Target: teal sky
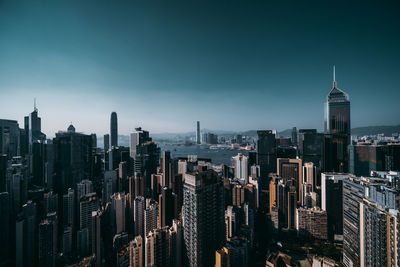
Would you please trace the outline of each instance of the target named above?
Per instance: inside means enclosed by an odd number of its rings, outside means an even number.
[[[44,132],[51,137],[56,131],[66,129],[70,121],[82,132],[103,134],[109,131],[110,111],[118,112],[120,134],[127,134],[139,125],[153,132],[182,132],[195,130],[195,121],[200,120],[203,128],[225,130],[272,129],[284,130],[291,127],[323,129],[323,104],[332,84],[332,66],[336,64],[336,76],[339,87],[349,93],[351,102],[352,126],[385,125],[399,124],[400,104],[399,78],[400,74],[400,21],[398,1],[351,2],[347,1],[226,1],[105,1],[0,1],[0,118],[15,119],[23,126],[23,117],[33,110],[33,98],[36,97]]]

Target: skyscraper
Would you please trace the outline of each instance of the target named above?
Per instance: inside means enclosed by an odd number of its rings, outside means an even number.
[[[162,167],[163,177],[161,186],[165,187],[171,187],[172,178],[173,172],[173,163],[171,159],[171,156],[170,151],[164,151],[162,157]]]
[[[297,129],[298,128],[294,127],[292,129],[292,140],[291,140],[293,145],[296,146],[298,145],[297,136]]]
[[[172,220],[174,219],[175,215],[175,211],[176,195],[172,193],[172,189],[167,187],[163,187],[160,195],[159,196],[159,225],[158,223],[159,228],[166,226],[171,226],[172,224]]]
[[[144,237],[144,212],[146,204],[145,198],[141,196],[137,197],[136,197],[134,201],[134,219],[135,235]]]
[[[111,143],[111,147],[117,147],[118,145],[118,129],[117,114],[116,112],[112,112],[111,114],[110,125],[110,131]]]
[[[196,142],[197,144],[201,144],[201,140],[200,129],[200,121],[197,121],[197,127],[196,138]]]
[[[328,216],[328,238],[332,240],[334,239],[341,238],[343,234],[343,180],[349,177],[349,175],[332,173],[322,173],[321,178],[321,209],[326,211]]]
[[[209,170],[196,173],[185,173],[184,194],[184,210],[183,215],[184,227],[184,237],[186,261],[186,266],[194,267],[211,266],[215,263],[215,251],[220,248],[224,239],[224,208],[223,187],[222,182],[214,171]]]
[[[32,144],[36,142],[43,142],[47,139],[45,134],[41,132],[41,119],[38,115],[38,110],[36,107],[36,101],[35,99],[34,106],[34,110],[33,112],[29,114],[29,117],[25,117],[25,121],[28,121],[29,133],[28,137],[29,143],[29,152],[32,152]]]
[[[276,146],[275,133],[271,130],[262,130],[257,131],[258,137],[256,145],[257,155],[257,163],[260,167],[260,174],[262,178],[267,178],[268,174],[276,171]]]
[[[235,178],[242,180],[246,184],[247,184],[249,179],[248,170],[248,157],[243,155],[244,154],[240,153],[236,156],[232,157],[235,169]]]
[[[110,136],[109,134],[105,134],[104,137],[104,153],[107,153],[108,149],[109,151],[110,145]]]
[[[56,222],[51,220],[45,219],[39,225],[39,260],[40,266],[50,267],[55,266],[55,261],[57,249],[57,230]],[[29,249],[31,250],[34,248],[30,247]]]
[[[285,179],[293,179],[297,182],[293,185],[296,187],[297,197],[297,201],[300,201],[300,189],[302,185],[303,176],[302,173],[302,161],[303,160],[299,159],[278,158],[277,161],[277,175]]]
[[[19,126],[17,121],[0,119],[0,154],[7,154],[8,158],[14,157],[19,155],[20,143],[20,137]]]
[[[337,87],[337,83],[335,77],[335,68],[334,70],[333,87],[327,96],[325,120],[325,131],[327,135],[325,139],[324,152],[324,171],[343,172],[347,172],[348,170],[349,158],[348,147],[350,143],[350,133],[351,129],[350,120],[350,106],[349,95]]]
[[[71,125],[68,128],[67,132],[58,132],[53,140],[55,163],[55,191],[60,195],[67,193],[68,188],[74,188],[77,183],[84,179],[92,179],[92,162],[93,148],[92,144],[93,140],[91,136],[75,132],[75,128]]]

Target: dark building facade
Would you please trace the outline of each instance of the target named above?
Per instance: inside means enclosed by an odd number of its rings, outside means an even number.
[[[118,145],[118,129],[117,114],[116,112],[112,112],[111,114],[110,125],[110,130],[111,144],[110,142],[111,147],[117,147]]]
[[[256,145],[257,157],[257,163],[260,167],[260,174],[262,178],[267,178],[270,172],[276,172],[276,158],[277,160],[276,151],[276,144],[275,133],[271,130],[261,130],[257,132],[258,137]]]

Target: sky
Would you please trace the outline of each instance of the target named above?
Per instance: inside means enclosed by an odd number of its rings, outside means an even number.
[[[400,21],[398,1],[168,1],[17,1],[0,1],[0,119],[15,119],[23,126],[23,118],[32,111],[35,97],[42,122],[42,130],[49,136],[60,130],[65,130],[71,121],[79,132],[103,134],[109,132],[111,111],[118,112],[119,134],[127,134],[139,126],[156,133],[195,131],[197,119],[203,128],[219,130],[286,129],[293,127],[323,129],[324,102],[332,86],[332,68],[336,65],[336,79],[339,87],[350,95],[352,127],[399,124]]]

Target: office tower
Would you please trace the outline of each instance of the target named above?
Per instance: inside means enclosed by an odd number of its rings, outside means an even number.
[[[299,207],[296,212],[296,229],[299,236],[303,236],[310,237],[318,239],[324,239],[322,240],[328,239],[328,235],[327,230],[328,229],[327,222],[327,215],[326,211],[324,211],[316,207],[310,209]]]
[[[125,194],[123,193],[116,193],[111,196],[112,212],[112,225],[114,225],[114,233],[119,234],[117,233],[125,232],[126,228],[125,227],[125,217],[126,203]]]
[[[137,236],[139,235],[143,237],[145,236],[144,233],[144,211],[146,206],[146,202],[144,197],[140,196],[138,197],[136,197],[134,201],[134,217],[135,235]]]
[[[0,240],[2,241],[0,244],[0,262],[4,261],[10,257],[9,253],[10,239],[10,220],[11,216],[10,207],[10,200],[9,193],[7,192],[0,192]]]
[[[348,147],[350,144],[350,133],[351,129],[350,118],[350,103],[348,94],[338,88],[335,76],[335,69],[334,72],[334,76],[333,87],[327,96],[325,120],[325,131],[327,135],[325,139],[324,152],[324,171],[339,172],[347,172],[348,170],[349,157],[348,152]]]
[[[302,175],[303,175],[302,179],[302,183],[311,185],[311,191],[315,191],[316,190],[317,182],[317,173],[316,166],[311,162],[305,162],[303,168],[302,168],[303,170]]]
[[[92,213],[95,211],[99,210],[99,202],[96,196],[96,193],[89,193],[80,199],[79,219],[79,223],[80,229],[81,231],[87,228],[88,236],[88,246],[87,246],[91,251],[93,238],[92,235],[93,230],[92,219]]]
[[[117,114],[116,112],[112,112],[111,114],[110,125],[110,134],[111,140],[110,147],[117,147],[118,145],[118,129]]]
[[[151,140],[151,139],[149,136],[149,132],[144,130],[143,131],[141,127],[137,127],[139,128],[135,128],[135,132],[131,133],[130,136],[130,157],[135,158],[136,156],[137,150],[137,146],[145,143]]]
[[[210,144],[218,144],[218,135],[211,133],[204,133],[203,136],[203,143]]]
[[[295,210],[297,207],[297,200],[295,204],[294,202],[293,195],[296,194],[295,182],[293,179],[289,180],[279,179],[277,187],[277,195],[276,199],[278,210],[278,217],[279,215],[278,221],[279,225],[278,226],[279,230],[281,228],[290,229],[290,226],[292,226],[294,230],[295,220]],[[272,210],[274,210],[274,206],[272,206]],[[292,201],[292,203],[288,202]]]
[[[84,229],[80,229],[77,233],[77,251],[79,256],[82,257],[89,255],[90,252],[89,247],[90,247],[89,240],[89,230],[91,234],[91,231],[87,228],[82,228]]]
[[[44,186],[45,184],[45,175],[46,153],[46,144],[39,142],[35,142],[31,145],[30,166],[30,172],[33,176],[33,178],[32,183],[39,186]]]
[[[58,132],[53,140],[55,160],[55,178],[56,192],[63,195],[67,192],[68,188],[73,188],[79,182],[84,179],[92,180],[92,161],[93,149],[91,136],[75,132],[71,124],[68,132]]]
[[[231,238],[235,236],[239,228],[239,212],[237,208],[233,206],[228,206],[225,211],[225,223],[226,237],[225,235],[226,240],[230,240]]]
[[[325,129],[327,133],[332,134],[341,134],[350,135],[350,106],[349,95],[337,87],[337,83],[335,77],[335,68],[334,71],[333,87],[327,96],[325,120]]]
[[[151,175],[157,173],[157,169],[160,158],[160,149],[152,140],[149,136],[148,132],[144,131],[140,128],[136,128],[136,132],[134,134],[138,144],[136,147],[134,162],[134,171],[139,175],[144,177],[144,192],[146,196],[151,196],[152,194],[150,187],[151,187]]]
[[[49,267],[55,266],[55,261],[57,250],[57,226],[56,222],[51,220],[45,219],[39,225],[39,262],[40,266]]]
[[[342,174],[328,173],[321,173],[321,209],[327,212],[328,218],[328,238],[332,240],[341,239],[343,232],[343,189],[342,191],[343,180],[349,177],[349,175]]]
[[[352,178],[350,179],[344,179],[343,182],[343,261],[344,265],[348,267],[353,266],[361,266],[360,259],[360,204],[364,196],[364,186],[360,183],[360,179],[356,178]]]
[[[29,121],[29,142],[30,150],[29,150],[31,153],[31,147],[33,143],[38,142],[44,142],[46,139],[46,135],[41,132],[41,119],[38,115],[38,110],[36,107],[36,102],[35,100],[34,106],[34,110],[33,112],[29,114],[28,123]]]
[[[285,179],[293,179],[296,181],[295,184],[297,195],[297,201],[300,201],[300,190],[302,183],[303,178],[302,169],[302,161],[303,160],[299,159],[278,158],[277,161],[277,175]]]
[[[72,227],[68,226],[65,226],[63,232],[62,237],[61,250],[63,254],[67,255],[72,252],[72,235],[73,235],[72,231]]]
[[[278,198],[278,184],[281,179],[282,178],[276,175],[272,175],[271,178],[269,185],[269,207],[268,211],[269,213],[271,212],[273,207],[278,207],[277,196]]]
[[[22,157],[18,156],[8,161],[6,175],[6,189],[10,194],[11,210],[14,215],[20,211],[21,205],[27,201],[28,193],[27,189],[28,187],[28,176],[29,178],[28,172],[27,163]]]
[[[201,140],[200,129],[200,121],[197,121],[197,127],[196,138],[196,142],[197,144],[201,144]]]
[[[83,180],[76,185],[77,191],[77,199],[78,201],[84,196],[90,193],[93,193],[93,185],[92,181],[88,180],[84,179],[86,180]]]
[[[117,190],[119,192],[128,192],[129,189],[128,184],[128,167],[127,162],[124,161],[119,163],[118,171]]]
[[[171,156],[170,151],[165,151],[163,152],[162,161],[162,170],[163,176],[162,183],[162,187],[171,187],[171,183],[173,174],[173,161],[171,160]]]
[[[176,200],[176,195],[172,193],[172,189],[167,187],[163,187],[160,195],[159,196],[159,203],[160,207],[159,210],[159,222],[158,227],[160,228],[166,226],[172,226],[172,221],[175,217],[176,211],[175,209],[176,205],[175,206]]]
[[[51,192],[46,193],[43,195],[44,205],[44,216],[45,216],[49,213],[58,212],[58,195],[53,193],[53,191],[49,191]]]
[[[75,193],[74,189],[70,188],[69,187],[67,194],[63,195],[63,201],[62,199],[63,209],[62,213],[63,215],[63,226],[69,226],[73,228],[71,229],[75,229]]]
[[[294,127],[292,129],[292,136],[291,140],[293,145],[296,146],[298,145],[297,136],[297,129],[298,128]]]
[[[288,209],[287,214],[288,212],[288,218],[287,229],[292,230],[294,230],[296,227],[296,216],[297,200],[297,196],[296,187],[294,186],[290,186],[289,191],[287,196],[288,198]]]
[[[50,188],[54,189],[55,185],[55,182],[53,178],[54,174],[54,167],[55,163],[54,158],[54,147],[51,139],[48,139],[46,144],[45,145],[45,153],[44,172],[45,179],[44,184],[48,187],[46,188]]]
[[[298,142],[299,154],[300,158],[302,158],[303,162],[312,162],[317,168],[321,168],[323,164],[322,160],[324,152],[323,148],[324,140],[324,133],[318,133],[316,129],[299,129],[299,138]]]
[[[147,199],[146,202],[146,208],[144,211],[144,234],[146,237],[148,233],[152,230],[158,228],[158,214],[159,206],[157,202],[153,200]]]
[[[260,167],[260,175],[263,179],[267,178],[269,173],[276,172],[276,146],[275,133],[270,130],[264,130],[262,131],[257,131],[258,138],[256,143],[257,159],[257,163]],[[266,186],[268,185],[263,185]]]
[[[115,170],[119,168],[120,161],[121,162],[125,162],[130,163],[129,148],[121,146],[117,147],[111,147],[108,152],[108,169],[106,170]],[[128,166],[129,168],[129,163]]]
[[[134,180],[135,196],[145,196],[145,176],[144,178],[141,174],[135,173]],[[160,183],[158,184],[161,184],[161,175],[157,175],[156,175],[158,179],[159,177]]]
[[[15,241],[16,243],[16,266],[35,266],[36,260],[36,252],[37,244],[36,240],[37,228],[37,213],[36,204],[29,200],[27,203],[22,206],[22,210],[20,214],[18,214],[16,221]]]
[[[381,171],[385,170],[385,160],[386,156],[387,146],[381,145],[374,145],[367,143],[361,143],[349,146],[349,172],[357,176],[369,176],[371,171]]]
[[[7,170],[8,162],[7,155],[3,154],[0,154],[0,192],[3,192],[7,191],[6,185],[7,183]]]
[[[235,170],[235,178],[242,180],[246,185],[248,182],[249,177],[248,172],[248,157],[243,155],[244,154],[240,153],[236,156],[232,157]]]
[[[109,151],[110,145],[110,136],[109,134],[105,134],[104,137],[104,145],[103,150],[104,148],[104,153],[107,153],[108,149]]]
[[[92,224],[92,234],[91,232],[92,240],[92,247],[91,252],[95,255],[96,259],[96,266],[100,267],[101,265],[101,258],[102,260],[101,251],[101,220],[102,212],[100,211],[93,211],[91,217],[92,221],[91,226]]]
[[[144,259],[143,253],[143,249],[144,245],[143,242],[143,238],[140,236],[136,236],[134,240],[131,241],[129,247],[130,263],[130,267],[144,267],[144,263],[143,259]]]
[[[385,157],[385,169],[387,170],[400,171],[400,145],[397,143],[389,143],[387,147],[387,151]]]
[[[181,174],[177,174],[173,176],[173,177],[171,185],[172,192],[176,195],[176,205],[175,209],[177,213],[177,216],[180,212],[183,204],[183,175]]]
[[[114,192],[116,192],[117,179],[117,175],[116,171],[105,171],[104,174],[104,184],[103,202],[105,203],[109,201],[112,194],[114,194]]]
[[[19,126],[17,121],[0,119],[0,154],[6,154],[8,158],[11,158],[15,156],[19,156],[20,154],[20,133]]]
[[[220,247],[224,239],[224,211],[223,190],[222,181],[219,179],[214,171],[209,170],[191,174],[185,173],[183,215],[184,227],[183,225],[187,265],[192,267],[197,266],[211,266],[214,262],[214,254],[216,249]]]

